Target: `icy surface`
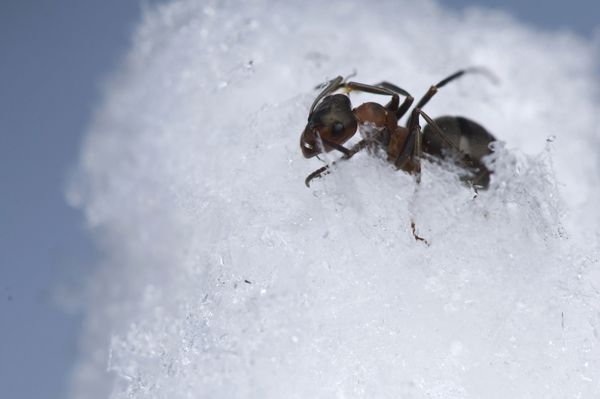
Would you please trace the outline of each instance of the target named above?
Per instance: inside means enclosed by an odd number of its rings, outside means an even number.
[[[596,48],[573,35],[536,32],[499,13],[477,10],[455,15],[430,2],[369,2],[368,7],[336,0],[327,2],[175,2],[148,12],[135,36],[131,52],[109,87],[82,151],[80,170],[69,196],[82,208],[105,256],[91,285],[82,355],[73,377],[71,398],[597,398],[600,394],[600,275],[598,271],[600,121]],[[463,66],[485,65],[500,78],[497,85],[478,75],[468,76],[442,89],[425,110],[431,115],[464,115],[481,123],[499,138],[491,188],[475,197],[446,165],[424,163],[422,183],[417,191],[413,178],[364,153],[341,165],[307,190],[303,178],[323,163],[302,158],[298,141],[316,92],[311,88],[327,79],[357,71],[355,80],[368,83],[388,80],[419,96],[432,84]],[[410,232],[411,218],[430,245],[415,241]],[[355,105],[369,97],[352,94]]]

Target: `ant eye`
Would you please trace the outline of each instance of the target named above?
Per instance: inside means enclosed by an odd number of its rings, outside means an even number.
[[[335,136],[337,136],[343,133],[344,131],[344,125],[340,122],[335,122],[333,125],[332,130],[332,134]]]

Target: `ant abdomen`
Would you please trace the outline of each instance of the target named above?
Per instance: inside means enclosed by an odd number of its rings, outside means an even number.
[[[444,116],[433,119],[436,125],[444,134],[444,138],[428,123],[423,130],[423,139],[422,148],[423,152],[438,158],[453,160],[460,166],[466,169],[472,175],[464,178],[476,186],[486,188],[489,184],[489,176],[491,172],[487,169],[482,160],[484,156],[491,154],[490,143],[496,141],[495,137],[482,126],[476,122],[460,116]]]

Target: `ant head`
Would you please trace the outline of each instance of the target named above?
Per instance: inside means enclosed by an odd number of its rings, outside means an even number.
[[[303,154],[307,159],[323,152],[329,152],[334,148],[327,144],[330,143],[341,145],[347,141],[355,134],[357,127],[357,122],[352,110],[350,100],[346,95],[340,94],[334,94],[326,97],[316,106],[314,110],[309,116],[307,126],[302,134],[300,143]]]

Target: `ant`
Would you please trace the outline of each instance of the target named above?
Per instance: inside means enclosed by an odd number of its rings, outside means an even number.
[[[398,122],[410,109],[414,99],[406,90],[384,81],[375,85],[371,85],[355,82],[348,82],[340,76],[326,84],[311,106],[306,127],[301,135],[300,146],[305,157],[310,158],[334,150],[340,151],[343,155],[339,160],[347,160],[366,147],[372,152],[378,149],[383,149],[387,155],[387,160],[397,168],[415,175],[417,183],[420,183],[421,164],[420,159],[423,152],[438,159],[450,158],[467,171],[469,176],[462,178],[474,188],[488,188],[490,172],[481,159],[492,152],[489,144],[497,139],[483,127],[470,119],[459,116],[444,116],[433,119],[421,110],[431,99],[441,87],[467,73],[484,73],[490,75],[487,70],[480,68],[468,68],[456,72],[431,87],[411,110],[405,128]],[[386,106],[373,102],[367,102],[353,109],[347,93],[357,91],[375,94],[392,96]],[[305,178],[305,183],[308,188],[312,179],[328,174],[331,165],[327,165],[316,170]],[[348,149],[343,145],[354,136],[358,129],[363,139]],[[422,131],[419,122],[419,117],[423,117],[427,123]],[[332,94],[340,89],[344,89],[346,94]],[[400,96],[405,96],[404,100],[400,105]]]

